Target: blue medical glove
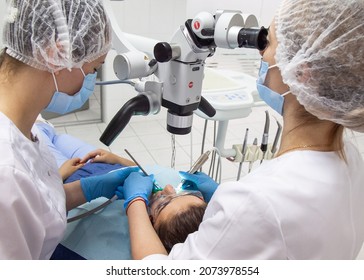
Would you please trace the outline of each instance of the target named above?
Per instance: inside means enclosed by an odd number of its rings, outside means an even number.
[[[109,199],[113,197],[118,186],[122,185],[127,177],[133,172],[137,172],[140,170],[139,167],[129,167],[127,168],[120,169],[101,175],[93,176],[85,178],[81,178],[80,181],[81,187],[85,197],[88,202],[99,197],[105,197]]]
[[[187,190],[197,190],[201,192],[204,198],[205,202],[209,202],[218,185],[213,179],[204,173],[202,172],[197,172],[193,174],[187,172],[181,171],[179,173],[180,177],[184,180],[184,182],[182,186],[182,189]]]
[[[126,209],[131,201],[138,197],[143,199],[147,206],[149,203],[148,198],[152,193],[154,177],[153,175],[147,176],[139,172],[135,172],[130,174],[126,179],[122,187],[118,187],[117,194],[118,195],[124,196],[125,200],[124,205],[124,209]]]

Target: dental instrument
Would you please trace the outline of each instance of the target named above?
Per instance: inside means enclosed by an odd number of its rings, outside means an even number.
[[[242,147],[242,159],[240,163],[239,164],[238,174],[237,177],[237,182],[240,178],[241,172],[243,162],[244,162],[247,149],[247,141],[249,129],[248,127],[246,130],[244,139]]]
[[[209,150],[204,153],[200,155],[200,156],[191,167],[188,173],[192,173],[192,174],[198,171],[202,166],[208,159],[211,152],[210,150]]]
[[[269,113],[267,110],[265,111],[266,117],[265,123],[264,130],[262,138],[262,142],[260,148],[263,153],[262,158],[260,162],[261,165],[263,161],[268,148],[268,140],[269,126],[270,122]]]
[[[278,142],[282,129],[282,126],[276,118],[277,127],[278,126],[274,141],[271,149],[272,157],[273,157],[277,150]]]
[[[250,173],[254,162],[255,155],[258,149],[258,144],[257,146],[258,141],[257,138],[255,138],[251,147],[250,148],[250,152],[252,153],[253,159],[249,162],[248,173]]]
[[[215,165],[216,153],[214,152],[213,151],[211,159],[210,164],[208,175],[213,178],[214,171],[215,169]],[[217,122],[215,120],[213,123],[213,147],[216,147],[216,126]]]
[[[69,223],[75,221],[79,219],[84,218],[91,215],[92,214],[104,208],[119,198],[117,197],[119,196],[115,195],[113,197],[100,205],[82,214],[67,219],[67,223]]]
[[[144,174],[144,175],[149,176],[148,174],[136,160],[130,153],[127,149],[124,149],[124,150],[134,162],[140,169]],[[153,185],[152,193],[156,193],[163,190],[163,188],[158,185],[158,182],[157,184],[154,180]]]
[[[210,150],[209,150],[204,153],[203,152],[191,167],[188,172],[192,174],[197,172],[203,165],[208,159],[211,152]],[[176,191],[177,193],[182,190],[182,185],[184,184],[185,180],[181,180],[180,184],[177,186]]]

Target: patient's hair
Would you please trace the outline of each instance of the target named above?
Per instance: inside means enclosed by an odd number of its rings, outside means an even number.
[[[156,229],[156,231],[159,237],[168,253],[169,253],[174,245],[178,243],[183,243],[186,239],[189,234],[197,231],[199,226],[202,221],[206,209],[207,203],[202,205],[192,205],[187,209],[183,211],[177,212],[174,216],[170,218],[160,222],[159,225]]]

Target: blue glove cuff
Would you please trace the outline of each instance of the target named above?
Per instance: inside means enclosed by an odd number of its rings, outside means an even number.
[[[146,194],[144,193],[138,193],[130,197],[126,200],[124,202],[124,209],[126,210],[128,207],[130,202],[135,199],[138,198],[138,197],[143,199],[147,207],[149,204],[149,202]]]
[[[92,200],[92,196],[90,192],[90,188],[87,182],[87,178],[81,178],[80,181],[81,188],[85,197],[88,202],[90,202]]]

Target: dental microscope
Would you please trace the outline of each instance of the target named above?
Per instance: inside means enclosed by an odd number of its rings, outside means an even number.
[[[191,132],[194,111],[198,109],[211,118],[215,115],[215,110],[205,98],[201,95],[206,59],[213,56],[217,48],[233,49],[238,48],[252,48],[260,50],[264,50],[267,44],[267,29],[258,26],[254,16],[245,16],[239,11],[219,10],[214,14],[202,12],[192,19],[188,19],[184,24],[178,28],[169,42],[159,42],[154,45],[152,54],[148,54],[137,49],[130,43],[119,27],[114,15],[109,1],[103,1],[110,19],[113,31],[113,47],[118,53],[114,60],[113,65],[115,74],[120,81],[131,81],[136,78],[137,81],[130,82],[139,94],[123,105],[110,122],[101,136],[99,141],[109,146],[127,125],[133,115],[146,115],[159,113],[161,106],[167,108],[167,129],[171,134],[183,135]],[[155,80],[142,80],[151,75],[155,76]]]

